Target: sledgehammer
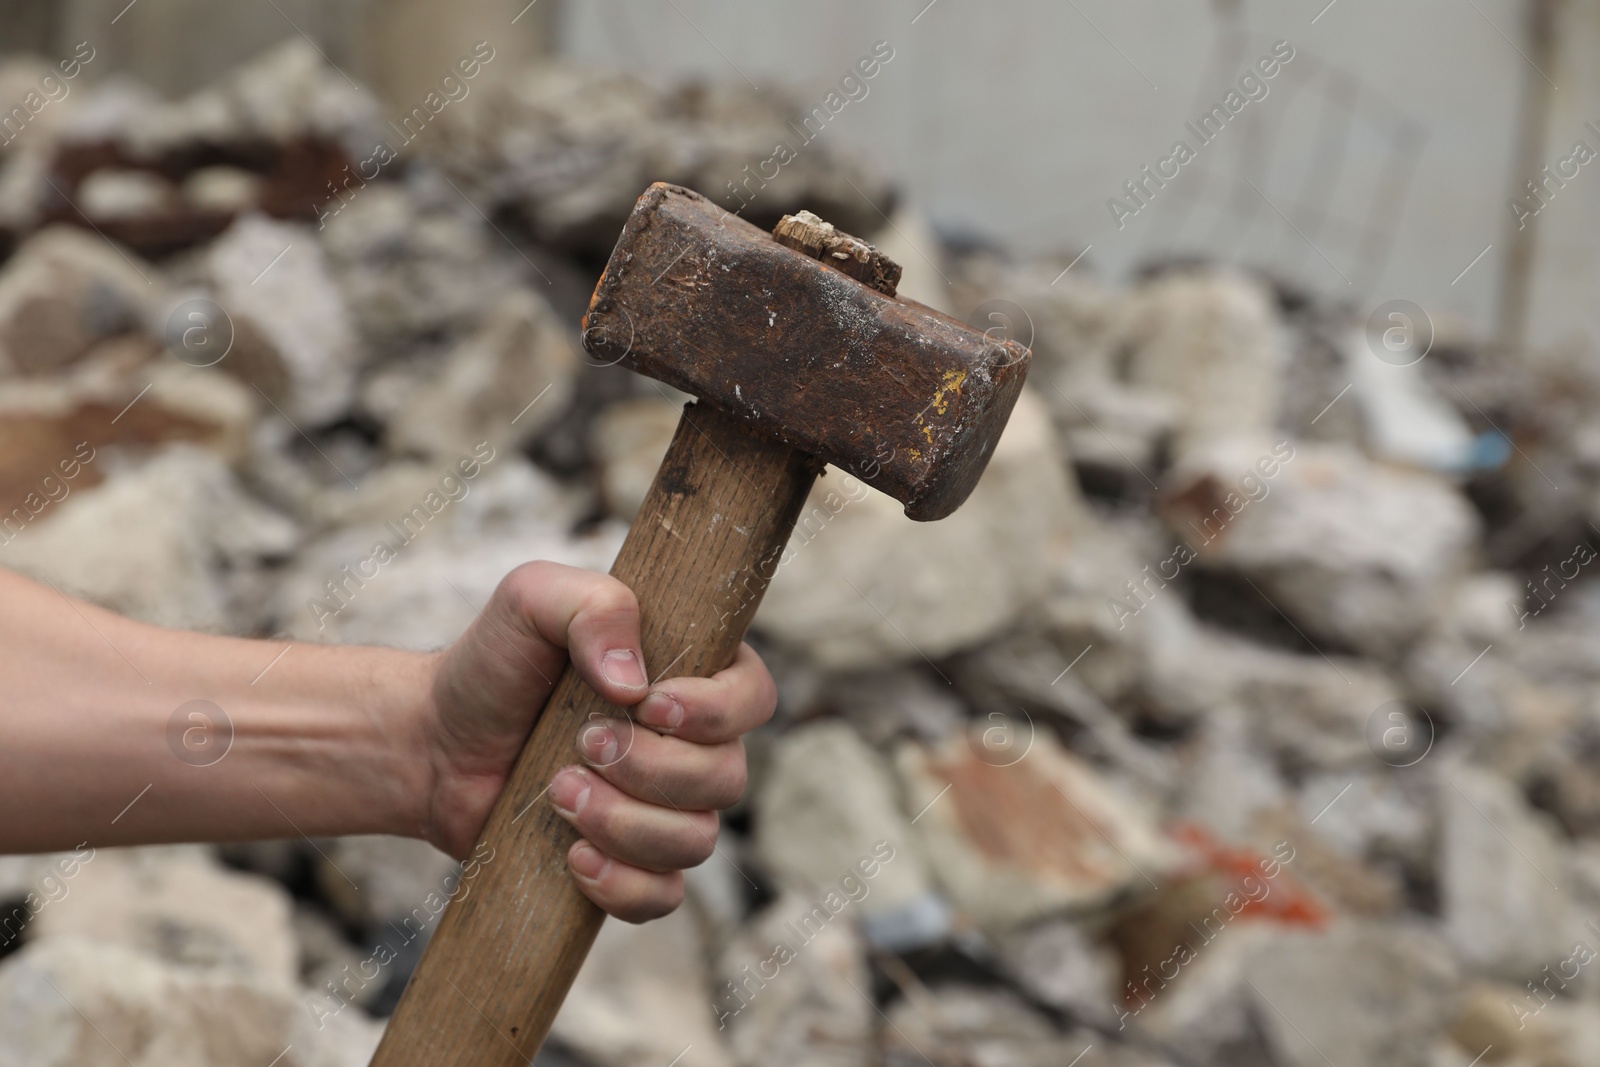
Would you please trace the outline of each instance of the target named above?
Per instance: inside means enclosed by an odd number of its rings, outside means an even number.
[[[937,520],[956,509],[976,485],[1021,389],[1029,351],[894,294],[901,269],[871,246],[807,214],[785,218],[771,235],[690,190],[658,182],[639,198],[595,291],[584,321],[585,348],[597,359],[635,369],[694,395],[611,572],[638,594],[647,668],[705,677],[730,665],[818,473],[830,462],[902,502],[910,519]],[[556,685],[481,836],[495,857],[479,868],[471,893],[449,904],[373,1059],[375,1067],[526,1066],[542,1043],[604,919],[568,876],[565,856],[578,835],[541,797],[557,771],[575,760],[575,740],[586,721],[618,715],[568,667]]]

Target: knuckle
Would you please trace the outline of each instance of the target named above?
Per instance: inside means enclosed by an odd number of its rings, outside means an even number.
[[[534,560],[519,565],[507,574],[501,586],[516,595],[525,595],[548,585],[558,572],[567,569],[562,565],[546,560]]]
[[[604,620],[620,618],[630,618],[638,614],[638,601],[633,591],[620,581],[607,575],[596,574],[594,584],[584,597],[581,612],[592,618]]]
[[[714,777],[713,800],[712,806],[718,810],[730,807],[742,798],[747,784],[748,772],[742,744],[736,744],[724,760],[723,765]]]

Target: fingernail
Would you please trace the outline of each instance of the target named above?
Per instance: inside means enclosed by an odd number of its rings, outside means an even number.
[[[617,761],[618,755],[618,743],[615,733],[608,725],[586,724],[580,732],[579,747],[587,761],[596,766],[609,766]]]
[[[602,672],[605,678],[613,684],[632,689],[642,688],[647,685],[648,681],[638,654],[631,650],[613,650],[605,654],[602,664]]]
[[[587,774],[579,768],[567,767],[558,772],[550,787],[550,795],[553,804],[567,816],[575,816],[580,813],[589,796],[590,788]]]
[[[676,729],[682,722],[685,714],[683,706],[673,697],[663,692],[656,692],[648,696],[637,708],[636,713],[639,720],[651,726],[666,729]]]
[[[598,880],[610,865],[610,860],[596,848],[587,842],[578,842],[569,853],[569,864],[577,875],[589,880]]]

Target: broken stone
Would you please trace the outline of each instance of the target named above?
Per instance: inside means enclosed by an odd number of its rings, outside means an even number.
[[[969,501],[953,515],[936,523],[914,523],[904,517],[902,505],[848,475],[832,474],[818,480],[756,618],[755,627],[779,640],[805,649],[825,666],[838,669],[938,659],[991,637],[1039,600],[1040,576],[1061,553],[1079,503],[1060,466],[1059,452],[1045,407],[1024,391],[983,477]]]
[[[1535,1067],[1574,1067],[1595,1062],[1600,1055],[1600,1019],[1589,1003],[1556,997],[1562,991],[1559,977],[1547,989],[1485,983],[1476,983],[1462,996],[1463,1008],[1449,1031],[1464,1064],[1474,1057]]]
[[[350,923],[371,927],[411,919],[430,929],[440,910],[429,903],[431,897],[447,896],[452,887],[445,882],[459,871],[460,864],[421,839],[376,835],[360,835],[334,839],[321,847],[325,855],[315,874],[320,887],[340,916]]]
[[[0,966],[0,1064],[9,1067],[206,1067],[216,1064],[267,1064],[275,1061],[282,1067],[357,1067],[370,1059],[382,1026],[352,1015],[340,1015],[318,1030],[290,992],[274,984],[263,984],[227,971],[206,971],[170,964],[118,944],[104,944],[69,936],[36,942]]]
[[[356,372],[364,358],[353,325],[318,244],[308,229],[251,215],[241,218],[207,251],[207,267],[218,301],[231,322],[242,362],[270,361],[274,369],[270,380],[284,383],[280,393],[271,396],[290,418],[308,429],[334,422],[347,411],[352,400]],[[246,352],[260,344],[265,352]],[[219,366],[231,369],[227,358]]]
[[[1435,1037],[1453,1015],[1457,970],[1447,947],[1417,925],[1340,923],[1323,932],[1274,930],[1258,925],[1227,931],[1200,949],[1175,980],[1156,988],[1144,1003],[1125,1006],[1138,1024],[1207,1063],[1274,1063],[1297,1067],[1325,1067],[1330,1062],[1351,1067],[1430,1067],[1429,1053]]]
[[[850,233],[870,233],[883,221],[872,205],[889,206],[893,194],[878,170],[862,157],[830,142],[796,134],[800,108],[779,97],[760,102],[740,89],[722,85],[674,86],[622,73],[546,61],[485,90],[480,106],[451,113],[441,125],[440,161],[481,205],[514,205],[526,216],[542,243],[607,252],[635,200],[651,181],[661,180],[700,189],[731,211],[768,222],[807,208]],[[772,168],[776,177],[756,176],[757,167]]]
[[[677,1061],[683,1067],[733,1067],[736,1061],[728,1051],[713,1014],[710,970],[692,912],[681,908],[664,919],[638,926],[615,922],[605,923],[554,1022],[552,1037],[598,1067],[623,1067]]]
[[[606,523],[585,534],[571,535],[572,497],[519,456],[484,451],[435,468],[424,495],[400,497],[394,485],[355,507],[376,509],[397,498],[402,501],[383,522],[347,527],[307,547],[277,585],[272,613],[276,628],[301,639],[378,644],[417,649],[437,649],[453,641],[473,620],[506,574],[523,563],[541,559],[602,571],[610,567],[626,530]],[[461,476],[461,461],[478,462],[473,480]]]
[[[1243,273],[1222,268],[1164,273],[1142,286],[1128,301],[1119,343],[1128,350],[1131,383],[1168,394],[1178,407],[1173,448],[1179,460],[1197,448],[1219,440],[1270,435],[1276,422],[1286,355],[1284,338],[1269,289]]]
[[[845,915],[832,922],[820,917],[814,902],[801,894],[787,893],[761,912],[722,954],[712,1008],[737,1063],[750,1067],[775,1062],[811,1067],[865,1067],[872,1062],[870,1040],[875,1013],[868,995],[871,987],[861,939]]]
[[[917,828],[931,870],[955,903],[988,930],[1005,931],[1050,917],[1085,914],[1150,888],[1178,860],[1178,853],[1134,797],[1119,795],[1093,768],[1062,748],[1046,730],[1034,730],[1024,743],[994,751],[958,738],[935,749],[912,744],[902,745],[895,756],[909,810],[916,812]]]
[[[101,487],[67,496],[23,533],[0,548],[0,563],[131,617],[166,626],[224,632],[238,629],[234,621],[243,608],[231,601],[228,579],[269,559],[287,556],[300,540],[294,523],[246,495],[220,458],[190,446],[172,446],[143,463],[112,473]]]
[[[113,90],[86,94],[82,104],[64,125],[63,136],[76,142],[114,140],[136,157],[149,159],[190,148],[197,143],[223,146],[266,142],[279,144],[314,135],[342,143],[347,151],[365,156],[383,135],[375,99],[326,62],[310,42],[296,35],[241,66],[223,82],[179,100],[167,102],[145,87],[121,78]]]
[[[1440,773],[1441,843],[1439,873],[1445,934],[1465,962],[1480,973],[1516,982],[1534,975],[1547,964],[1564,959],[1580,929],[1570,900],[1569,876],[1558,836],[1509,783],[1484,771],[1462,764]]]
[[[0,272],[0,373],[44,374],[58,371],[86,355],[98,342],[138,327],[150,302],[159,296],[156,267],[137,261],[97,234],[57,225],[40,232],[23,245]]]
[[[373,182],[323,220],[319,235],[354,316],[369,345],[386,352],[420,337],[465,335],[478,325],[503,293],[517,283],[516,272],[497,251],[498,236],[486,230],[470,207],[458,203],[453,210],[421,200],[402,185]]]
[[[420,384],[402,403],[387,429],[387,446],[394,452],[440,458],[468,453],[483,442],[507,451],[520,447],[563,412],[572,395],[578,362],[550,305],[531,291],[522,290],[506,295],[490,313],[482,328],[446,357],[435,378]]]
[[[199,971],[222,972],[269,987],[292,990],[298,983],[298,969],[289,895],[281,886],[266,879],[221,868],[198,845],[149,848],[95,850],[67,884],[68,893],[39,912],[28,931],[29,942],[68,937],[123,946],[164,962]]]
[[[885,671],[869,671],[829,676],[816,703],[839,713],[869,744],[884,749],[903,737],[910,737],[934,744],[960,732],[966,725],[967,706],[950,686],[913,667],[904,667]]]
[[[1176,475],[1162,512],[1175,534],[1186,539],[1202,566],[1226,570],[1254,580],[1268,610],[1286,613],[1308,636],[1390,660],[1423,630],[1439,597],[1466,571],[1480,525],[1470,505],[1454,487],[1432,474],[1371,463],[1349,447],[1279,443],[1269,453],[1237,441]]]
[[[231,215],[242,214],[260,205],[264,183],[259,175],[241,168],[223,165],[214,165],[197,169],[184,180],[181,191],[183,197],[189,204],[202,211]]]
[[[1105,1042],[1084,1030],[1065,1036],[1009,991],[966,985],[952,985],[913,991],[893,1004],[887,1012],[889,1026],[882,1037],[891,1064],[918,1062],[930,1056],[945,1057],[956,1063],[1004,1064],[1019,1067],[1048,1067],[1071,1063],[1104,1065],[1112,1061],[1092,1055],[1095,1046]]]
[[[806,896],[844,891],[854,913],[884,916],[915,905],[930,893],[917,839],[900,807],[895,780],[882,758],[866,746],[848,725],[835,721],[806,726],[784,735],[777,744],[755,797],[756,853],[781,886]]]
[[[1110,1017],[1109,1008],[1121,991],[1121,963],[1114,951],[1092,937],[1082,924],[1064,920],[1051,920],[1011,932],[1000,939],[1000,950],[1010,973],[1033,995],[1058,1008],[1081,1012],[1087,1017]]]
[[[82,182],[78,190],[78,204],[90,219],[101,222],[126,220],[160,215],[171,210],[177,201],[177,189],[160,175],[144,170],[106,168],[96,171]]]
[[[17,379],[0,383],[0,540],[11,541],[75,491],[90,489],[104,481],[112,453],[136,453],[171,442],[191,442],[233,462],[244,454],[255,406],[235,381],[179,365],[147,363],[153,351],[147,342],[132,337],[105,343],[80,366],[72,378]]]

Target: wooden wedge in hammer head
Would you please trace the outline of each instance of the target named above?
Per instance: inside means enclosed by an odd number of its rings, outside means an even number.
[[[657,183],[638,200],[599,284],[584,322],[584,341],[591,354],[668,383],[748,422],[752,429],[849,472],[902,502],[913,520],[941,519],[965,501],[985,467],[1021,389],[1029,361],[1029,350],[894,294],[901,270],[866,244],[805,213],[780,223],[775,237],[681,186]]]
[[[870,246],[805,213],[787,218],[769,235],[686,189],[658,183],[639,199],[596,290],[583,326],[588,351],[694,394],[611,571],[638,596],[644,665],[655,676],[710,676],[731,663],[824,461],[843,468],[903,502],[912,519],[939,519],[959,506],[979,479],[1020,391],[1030,354],[894,293],[901,270]],[[385,1032],[374,1067],[433,1067],[437,1064],[525,1067],[544,1039],[604,917],[577,888],[565,865],[578,833],[545,800],[554,774],[580,758],[574,746],[588,724],[624,714],[601,699],[568,665],[550,696],[489,818],[474,854],[493,857],[479,866],[471,894],[451,901]]]

